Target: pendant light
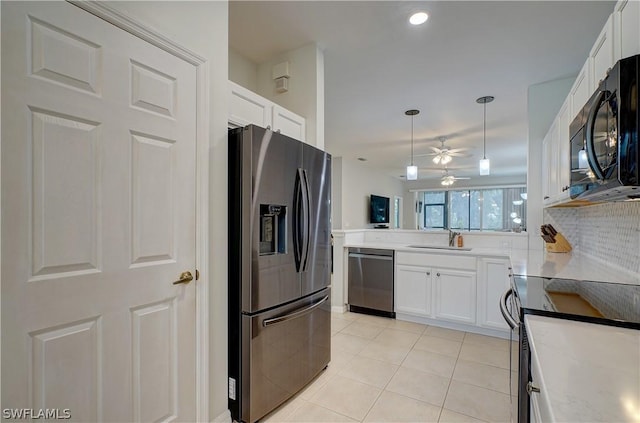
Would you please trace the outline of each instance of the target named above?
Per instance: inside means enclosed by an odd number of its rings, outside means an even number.
[[[406,180],[417,180],[418,175],[418,171],[417,166],[414,165],[413,158],[413,134],[414,130],[413,125],[413,117],[418,114],[420,110],[412,109],[406,111],[404,115],[411,116],[411,161],[410,165],[406,169]]]
[[[483,159],[480,160],[479,165],[479,173],[482,177],[490,174],[490,160],[486,158],[486,104],[492,102],[495,98],[492,96],[485,96],[477,99],[476,102],[484,105],[484,116],[483,123],[484,121],[483,130]]]

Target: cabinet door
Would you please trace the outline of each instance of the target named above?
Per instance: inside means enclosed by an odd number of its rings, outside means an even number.
[[[613,15],[610,15],[604,27],[598,37],[590,53],[589,58],[591,65],[592,82],[591,91],[596,91],[600,81],[606,77],[607,72],[614,64],[613,20]]]
[[[550,179],[551,165],[551,153],[552,149],[551,140],[552,134],[551,129],[545,137],[542,142],[542,160],[541,181],[541,185],[543,197],[543,204],[546,205],[550,203],[551,199],[551,194],[550,189],[551,183]]]
[[[616,4],[614,15],[614,44],[615,48],[614,57],[616,61],[622,58],[626,58],[640,53],[640,3],[636,0],[621,0]]]
[[[591,94],[595,91],[592,87],[591,78],[591,74],[590,59],[588,59],[577,76],[570,92],[571,114],[571,119],[574,118],[587,102]]]
[[[406,313],[421,316],[429,317],[432,313],[432,309],[431,305],[432,299],[432,269],[424,267],[398,265],[397,270],[395,284],[395,311],[398,313]]]
[[[559,189],[559,200],[563,201],[570,198],[570,179],[571,175],[570,162],[570,133],[569,129],[570,123],[569,102],[567,99],[560,110],[557,120],[557,138],[558,168],[557,181]]]
[[[475,272],[464,271],[445,269],[434,269],[435,275],[435,317],[439,319],[465,323],[474,324],[476,320],[476,276]]]
[[[478,325],[485,327],[508,331],[509,329],[500,311],[499,306],[500,298],[510,286],[510,261],[507,259],[491,258],[481,258],[479,261],[479,273],[477,298],[478,316]]]
[[[274,105],[272,118],[273,126],[273,130],[276,131],[280,130],[281,133],[293,138],[304,142],[306,139],[306,119],[292,112],[277,105]]]
[[[228,122],[235,126],[242,127],[250,124],[254,124],[264,128],[272,125],[272,118],[271,113],[273,104],[266,99],[247,89],[235,83],[229,81],[229,111]]]

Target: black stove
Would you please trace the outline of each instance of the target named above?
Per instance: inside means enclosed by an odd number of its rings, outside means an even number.
[[[524,314],[541,314],[555,317],[621,326],[640,329],[640,285],[635,285],[543,277],[514,275],[513,283],[515,293],[521,309],[521,320]]]

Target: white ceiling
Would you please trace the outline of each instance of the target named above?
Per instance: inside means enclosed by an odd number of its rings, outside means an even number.
[[[449,148],[469,147],[472,157],[454,159],[450,165],[455,176],[476,176],[478,160],[482,157],[483,127],[483,106],[475,102],[479,96],[493,95],[496,101],[487,105],[487,157],[491,159],[491,176],[519,177],[526,173],[527,137],[527,89],[532,85],[577,74],[615,3],[598,1],[500,1],[496,2],[476,1],[413,2],[383,1],[256,1],[230,1],[229,6],[229,40],[231,48],[257,64],[284,52],[316,41],[324,51],[325,69],[325,148],[335,156],[367,159],[366,164],[396,177],[403,175],[410,160],[411,119],[403,111],[415,107],[422,112],[414,118],[414,155],[430,152],[429,146],[439,146],[438,137],[447,136]],[[414,161],[421,169],[420,178],[438,178],[442,175],[429,157],[415,157]],[[425,10],[431,15],[426,24],[416,28],[408,24],[408,16],[415,10]]]

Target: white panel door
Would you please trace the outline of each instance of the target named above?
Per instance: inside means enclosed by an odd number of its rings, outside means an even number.
[[[195,421],[195,283],[173,285],[183,271],[195,272],[195,131],[196,69],[191,65],[65,2],[2,2],[2,404],[4,408],[68,409],[73,421]]]

